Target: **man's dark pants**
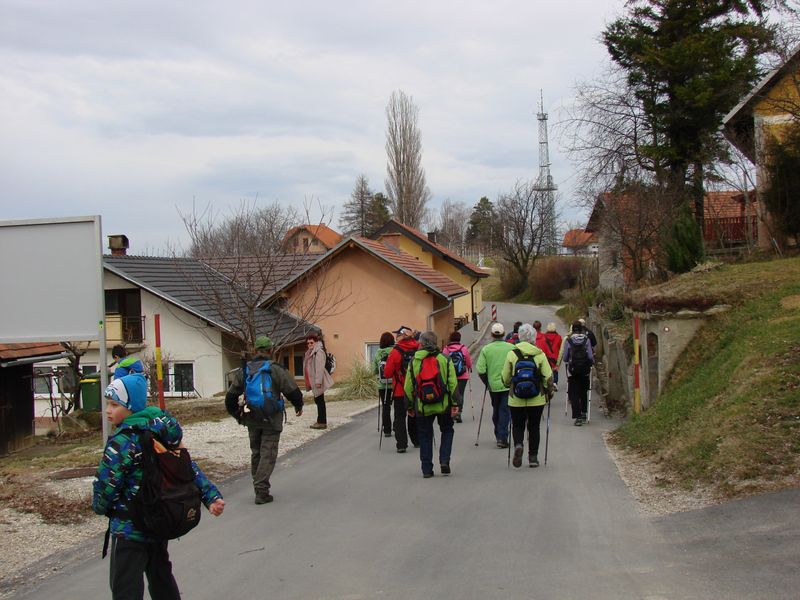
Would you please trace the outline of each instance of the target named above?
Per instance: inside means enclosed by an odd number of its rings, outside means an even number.
[[[449,464],[451,455],[454,433],[454,421],[448,408],[443,414],[424,416],[418,416],[416,420],[418,429],[422,473],[433,473],[433,420],[438,420],[441,437],[439,452],[439,464]]]
[[[494,430],[496,441],[506,443],[508,442],[509,434],[509,426],[511,417],[508,405],[508,398],[509,392],[508,390],[496,392],[492,391],[489,392],[492,404],[492,421],[494,425]]]
[[[269,494],[270,488],[270,478],[275,466],[278,454],[278,448],[282,427],[279,417],[275,416],[272,420],[260,426],[248,426],[251,454],[251,472],[255,494],[260,497]]]
[[[114,537],[111,542],[110,563],[110,584],[113,600],[142,600],[144,596],[144,574],[147,578],[151,600],[180,600],[180,593],[172,573],[172,566],[168,555],[167,541],[147,542],[140,542]]]
[[[397,449],[407,449],[409,438],[415,447],[419,444],[418,439],[416,421],[414,416],[408,415],[408,403],[405,396],[396,396],[393,398],[394,412],[394,416],[393,424]]]
[[[572,419],[580,418],[587,414],[588,406],[588,393],[590,382],[589,375],[582,375],[572,374],[568,376],[568,396],[572,410]]]

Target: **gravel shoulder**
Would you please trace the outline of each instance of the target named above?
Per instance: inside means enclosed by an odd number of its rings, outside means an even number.
[[[59,553],[88,546],[87,541],[97,538],[106,530],[107,518],[93,515],[81,523],[69,525],[46,524],[38,515],[0,507],[0,577],[0,598],[10,598],[18,588],[34,579],[43,578],[62,568],[58,559]],[[184,441],[195,459],[211,467],[206,469],[214,474],[214,481],[219,482],[249,469],[250,454],[247,429],[238,425],[232,418],[191,424],[184,427]],[[327,402],[328,430],[313,430],[308,427],[316,421],[316,409],[312,401],[306,404],[302,417],[296,417],[290,409],[280,442],[279,457],[347,423],[355,416],[376,406],[377,400],[336,400]],[[52,490],[67,501],[91,502],[92,476],[46,483]],[[101,452],[99,448],[97,452],[98,462]]]

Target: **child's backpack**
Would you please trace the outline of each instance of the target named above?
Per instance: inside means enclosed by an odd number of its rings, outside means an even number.
[[[534,398],[540,394],[541,386],[541,378],[539,369],[534,360],[533,356],[525,355],[518,349],[513,349],[517,357],[512,378],[512,388],[514,396],[521,399],[529,399]]]
[[[463,346],[462,346],[457,349],[450,352],[449,356],[454,366],[457,377],[463,375],[467,370],[466,363],[466,359],[462,350]]]
[[[570,345],[570,353],[569,370],[570,374],[577,375],[586,376],[590,374],[592,363],[588,355],[588,350],[587,346],[589,342],[588,337],[583,334],[577,334],[570,337],[568,341]]]
[[[412,365],[412,376],[414,376],[415,385],[414,386],[415,394],[422,404],[436,404],[440,403],[444,400],[446,393],[446,386],[441,374],[439,362],[437,358],[437,354],[430,354],[422,359],[419,373],[414,374]]]
[[[250,414],[257,419],[268,419],[271,415],[284,411],[284,402],[280,394],[273,394],[270,361],[264,361],[258,369],[252,372],[249,371],[249,365],[243,366],[243,372],[245,379],[245,407]]]
[[[154,539],[167,540],[177,538],[186,534],[199,523],[201,515],[201,495],[195,481],[195,474],[188,450],[184,448],[168,449],[150,430],[139,430],[139,438],[142,451],[142,478],[139,490],[134,497],[130,506],[130,516],[137,530]]]
[[[329,374],[333,374],[336,368],[336,361],[335,356],[331,353],[326,353],[325,369]]]

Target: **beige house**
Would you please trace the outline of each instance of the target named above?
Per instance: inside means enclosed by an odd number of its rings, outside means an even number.
[[[288,230],[284,238],[282,245],[285,252],[302,253],[314,253],[312,254],[324,253],[335,247],[342,239],[342,235],[323,224],[316,225],[302,225],[294,227]]]
[[[467,290],[468,294],[454,300],[454,316],[457,328],[478,319],[478,314],[482,309],[483,304],[482,289],[482,279],[489,277],[489,273],[459,256],[447,248],[433,240],[429,236],[392,218],[372,236],[375,240],[393,245],[412,255],[431,268],[439,272]]]
[[[370,362],[377,348],[381,334],[405,325],[418,330],[432,329],[442,339],[452,331],[455,323],[455,302],[470,295],[466,288],[391,242],[400,241],[390,236],[379,241],[356,237],[348,238],[303,271],[298,273],[277,292],[264,300],[265,307],[279,302],[283,309],[293,314],[307,314],[309,305],[320,301],[323,296],[328,309],[314,318],[314,325],[322,330],[328,351],[335,354],[337,361],[336,380],[347,377],[357,361]]]

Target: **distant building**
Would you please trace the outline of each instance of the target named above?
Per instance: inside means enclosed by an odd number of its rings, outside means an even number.
[[[564,235],[562,246],[567,254],[575,256],[597,256],[599,249],[599,244],[596,234],[582,229],[573,229],[567,231]]]
[[[343,239],[342,235],[323,224],[316,225],[302,225],[289,229],[284,237],[282,245],[285,252],[302,253],[324,253],[332,249]]]

